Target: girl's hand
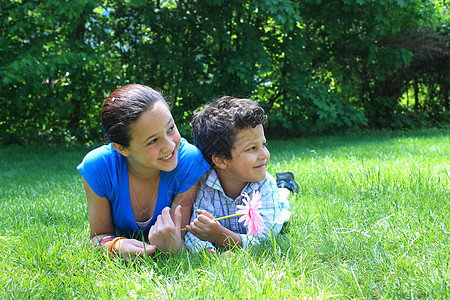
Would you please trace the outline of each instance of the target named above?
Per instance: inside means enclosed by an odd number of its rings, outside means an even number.
[[[114,247],[114,251],[124,259],[132,261],[139,257],[150,256],[156,251],[156,246],[152,245],[133,239],[120,239],[115,243]]]
[[[161,214],[157,217],[157,221],[150,229],[148,237],[150,243],[155,246],[160,250],[164,252],[176,252],[184,247],[184,243],[181,237],[181,220],[182,218],[181,207],[179,204],[175,209],[174,217],[173,221],[170,215],[170,208],[168,207],[164,208]]]

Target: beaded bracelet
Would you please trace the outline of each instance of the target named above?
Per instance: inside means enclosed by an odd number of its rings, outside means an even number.
[[[115,247],[116,242],[120,240],[121,239],[127,239],[124,237],[116,237],[112,239],[108,246],[108,251],[111,257],[112,257],[114,253],[115,255],[114,245]]]

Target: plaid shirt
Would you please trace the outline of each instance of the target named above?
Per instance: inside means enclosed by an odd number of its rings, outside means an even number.
[[[218,221],[224,227],[240,235],[242,242],[244,248],[257,244],[261,241],[272,235],[278,234],[282,227],[284,222],[281,211],[280,196],[275,180],[268,172],[266,178],[261,181],[247,183],[241,193],[247,193],[251,198],[254,191],[258,190],[261,194],[261,200],[262,206],[260,212],[263,218],[262,233],[255,235],[247,235],[247,229],[243,222],[238,222],[239,217],[232,217]],[[216,218],[233,214],[238,210],[236,205],[244,205],[242,194],[235,199],[226,196],[214,169],[210,169],[200,180],[200,188],[193,207],[193,213],[191,218],[191,222],[197,218],[197,209],[205,210]],[[206,248],[216,248],[211,242],[201,240],[189,232],[185,235],[185,242],[188,247],[198,250]]]

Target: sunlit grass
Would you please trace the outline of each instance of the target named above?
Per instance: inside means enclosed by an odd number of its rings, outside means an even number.
[[[350,135],[268,142],[271,153],[270,173],[289,170],[295,173],[301,192],[290,199],[294,214],[282,234],[272,241],[251,251],[235,251],[235,257],[223,258],[181,253],[172,257],[163,255],[133,263],[109,259],[88,245],[88,220],[85,196],[76,167],[88,150],[34,146],[24,147],[10,146],[0,149],[0,247],[0,299],[40,298],[239,299],[355,299],[445,299],[450,297],[449,241],[450,225],[450,132],[443,130],[367,133]]]

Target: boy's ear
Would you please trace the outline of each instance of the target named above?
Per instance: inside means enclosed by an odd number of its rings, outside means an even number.
[[[213,163],[219,168],[224,170],[227,169],[228,165],[228,160],[217,156],[214,156],[213,154],[212,159]]]
[[[128,150],[126,149],[128,148],[126,148],[121,145],[117,143],[113,143],[113,147],[116,148],[114,149],[124,156],[128,156],[129,154]]]

